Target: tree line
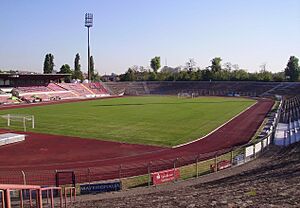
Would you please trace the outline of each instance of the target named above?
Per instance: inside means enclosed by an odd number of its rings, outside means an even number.
[[[118,75],[120,81],[299,81],[300,70],[298,57],[290,56],[286,67],[282,72],[273,73],[266,69],[266,64],[262,64],[260,67],[260,71],[256,72],[248,72],[244,69],[240,69],[238,65],[228,62],[223,65],[221,57],[216,57],[211,60],[211,65],[202,69],[196,66],[194,59],[190,58],[183,67],[169,67],[167,66],[161,67],[161,57],[156,56],[150,60],[150,69],[140,66],[132,66],[123,74]],[[64,74],[70,74],[71,76],[65,78],[64,82],[69,82],[74,79],[83,81],[84,77],[81,70],[80,59],[80,55],[77,53],[74,60],[74,69],[71,69],[70,65],[66,64],[62,65],[57,73]],[[54,73],[54,56],[50,53],[45,56],[43,71],[45,74]],[[95,72],[93,56],[90,56],[90,68],[92,81],[100,81],[101,78],[97,71]]]
[[[70,65],[68,64],[64,64],[60,67],[60,71],[56,72],[59,74],[70,74],[70,76],[64,78],[64,81],[67,82],[71,82],[72,79],[84,81],[84,77],[83,74],[81,70],[80,57],[79,53],[78,52],[75,56],[74,63],[74,69],[71,69]],[[44,75],[45,74],[49,74],[56,73],[54,70],[54,56],[50,53],[45,55],[43,70]],[[92,81],[100,81],[100,77],[97,71],[95,73],[94,60],[93,56],[90,56],[90,65],[91,77]]]
[[[260,71],[256,72],[248,72],[244,69],[240,69],[237,64],[232,64],[229,62],[222,65],[222,60],[220,57],[216,57],[211,60],[211,65],[203,69],[197,67],[194,59],[189,59],[184,67],[178,67],[174,68],[166,66],[161,69],[161,64],[160,57],[156,56],[150,60],[150,65],[151,69],[147,69],[141,66],[133,66],[128,69],[124,74],[119,75],[121,81],[299,81],[300,68],[299,65],[299,60],[296,56],[291,56],[288,61],[286,68],[281,72],[273,73],[266,69],[266,64],[262,64],[260,67]]]

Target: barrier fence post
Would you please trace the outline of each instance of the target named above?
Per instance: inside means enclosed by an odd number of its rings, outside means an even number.
[[[51,191],[51,208],[54,208],[54,204],[53,193],[53,189],[49,190]]]
[[[30,207],[33,207],[32,196],[32,190],[30,188],[29,193],[29,201]]]
[[[89,192],[91,189],[91,172],[90,168],[87,168],[88,172],[88,178],[89,188]]]
[[[24,171],[23,170],[21,171],[23,179],[23,184],[26,185],[27,184],[26,181],[26,176]]]
[[[24,132],[26,132],[26,120],[24,116],[23,121]]]
[[[39,189],[36,190],[37,194],[36,194],[38,198],[38,204],[39,206],[37,207],[42,208],[43,207],[42,194],[41,190]]]
[[[8,190],[4,190],[5,196],[5,201],[4,199],[5,203],[5,206],[6,208],[10,208],[11,206],[11,202],[10,189],[6,189]]]
[[[231,164],[233,164],[234,156],[234,150],[232,148],[231,153]]]
[[[198,159],[199,161],[198,156],[197,154],[196,161],[196,177],[197,179],[199,175],[198,174],[199,170],[198,172]]]
[[[151,185],[151,169],[150,168],[151,164],[151,160],[148,164],[148,168],[147,166],[148,170],[148,187],[152,186]]]
[[[21,190],[19,190],[20,204],[20,208],[23,208],[24,206],[23,195],[23,191]]]
[[[214,166],[215,164],[214,168],[214,172],[217,172],[218,170],[217,163],[218,157],[217,153],[215,156]]]
[[[246,161],[246,147],[243,148],[244,156],[244,164]]]
[[[32,127],[34,130],[35,127],[35,123],[34,125],[35,120],[33,114],[32,116]]]
[[[176,158],[173,163],[173,169],[174,181],[172,182],[176,182],[175,175],[176,171],[175,173],[176,165],[176,161],[179,159],[177,158]]]

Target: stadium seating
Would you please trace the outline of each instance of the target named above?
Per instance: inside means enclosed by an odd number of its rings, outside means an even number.
[[[64,89],[58,85],[54,83],[49,83],[47,86],[47,88],[51,89],[53,91],[65,91],[65,89]]]
[[[0,95],[0,103],[7,103],[8,101],[9,96],[7,95]]]
[[[130,95],[158,94],[175,95],[179,93],[195,93],[199,95],[214,95],[225,96],[229,95],[252,96],[258,96],[274,88],[280,84],[273,82],[247,82],[215,81],[209,82],[211,81],[162,81],[148,81],[146,82],[108,82],[104,84],[107,86],[116,94],[121,91],[125,92],[125,94]]]
[[[77,95],[79,97],[87,97],[93,95],[94,93],[90,90],[80,83],[59,83],[58,85],[66,90],[71,91]]]
[[[282,146],[287,146],[296,142],[300,142],[300,97],[299,95],[288,99],[285,99],[282,103],[280,118],[278,126],[276,129],[274,140],[274,144]]]
[[[105,95],[109,94],[108,91],[101,83],[97,82],[98,83],[84,83],[83,85],[95,94],[98,95]]]
[[[83,84],[79,83],[49,83],[46,85],[36,85],[34,86],[30,85],[28,86],[24,85],[16,87],[13,90],[17,92],[19,97],[23,99],[24,102],[33,102],[41,99],[43,101],[62,99],[73,99],[78,98],[95,97],[108,96],[111,94],[108,88],[104,87],[102,83],[87,83]],[[3,104],[15,103],[17,101],[9,99],[11,96],[11,94],[4,93],[0,95],[0,103]]]
[[[30,86],[26,87],[17,87],[17,88],[20,93],[24,93],[39,92],[47,92],[52,91],[51,89],[46,86]]]

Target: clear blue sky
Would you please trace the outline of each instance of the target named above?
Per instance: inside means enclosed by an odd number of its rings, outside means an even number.
[[[32,0],[28,1],[20,0],[0,0],[0,69],[8,69],[28,70],[42,72],[43,61],[46,53],[53,53],[57,71],[61,65],[67,63],[73,67],[74,58],[76,53],[80,53],[82,69],[86,71],[87,43],[87,31],[84,25],[84,14],[91,11],[94,15],[94,26],[91,30],[91,50],[94,57],[96,68],[101,74],[115,72],[123,72],[133,65],[147,66],[151,58],[155,56],[161,56],[162,64],[167,60],[168,65],[173,66],[184,65],[188,58],[194,58],[198,66],[203,68],[209,65],[212,58],[218,56],[223,59],[223,63],[230,62],[250,71],[257,71],[262,63],[267,63],[267,70],[280,71],[285,67],[290,55],[300,56],[300,0],[153,0],[77,0]]]

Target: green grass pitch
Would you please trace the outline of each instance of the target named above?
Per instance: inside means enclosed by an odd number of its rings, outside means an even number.
[[[172,96],[147,96],[143,97],[128,97],[88,101],[31,107],[20,109],[2,110],[0,114],[27,114],[34,115],[36,128],[32,129],[28,128],[29,131],[61,135],[78,136],[84,138],[91,138],[141,144],[147,144],[163,146],[173,146],[194,140],[207,134],[233,117],[254,103],[254,100],[241,98],[205,97],[193,98],[195,99],[179,98]],[[12,128],[16,130],[22,130],[22,123],[13,122]],[[1,119],[0,124],[2,128],[7,128],[5,119]]]

